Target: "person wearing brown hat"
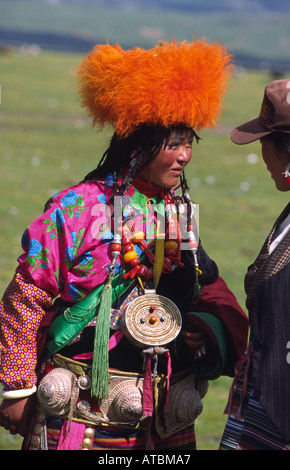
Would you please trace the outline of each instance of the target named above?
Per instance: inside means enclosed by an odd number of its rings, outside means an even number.
[[[246,305],[249,313],[250,325],[249,345],[243,357],[236,365],[236,374],[232,385],[226,410],[229,415],[220,446],[221,449],[253,450],[290,450],[290,444],[290,309],[290,204],[289,202],[276,221],[259,254],[245,276]],[[258,117],[234,129],[231,134],[231,140],[235,143],[241,145],[260,140],[262,145],[262,156],[278,190],[284,192],[290,190],[290,79],[273,81],[266,86],[260,113]]]

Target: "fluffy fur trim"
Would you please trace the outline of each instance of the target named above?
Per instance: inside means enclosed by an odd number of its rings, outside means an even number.
[[[216,125],[216,118],[220,112],[222,99],[227,87],[227,83],[232,67],[226,49],[218,44],[207,44],[203,39],[192,43],[172,41],[168,43],[162,43],[149,50],[138,48],[124,50],[118,45],[97,45],[79,66],[80,88],[83,106],[87,107],[94,125],[102,127],[106,124],[111,124],[119,136],[126,137],[140,125],[145,124],[169,126],[175,124],[185,124],[197,130]]]

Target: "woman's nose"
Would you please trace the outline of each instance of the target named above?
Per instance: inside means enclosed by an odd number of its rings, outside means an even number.
[[[191,159],[192,153],[192,149],[188,147],[184,146],[183,145],[180,149],[178,156],[178,160],[180,163],[187,164]]]

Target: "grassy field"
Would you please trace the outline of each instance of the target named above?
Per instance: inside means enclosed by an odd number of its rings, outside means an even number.
[[[45,2],[37,0],[0,0],[1,13],[0,18],[0,26],[4,31],[9,29],[21,32],[38,33],[48,33],[64,35],[69,34],[79,38],[99,42],[107,39],[111,42],[120,42],[125,47],[132,45],[151,47],[159,40],[171,40],[172,36],[180,40],[186,39],[190,41],[193,37],[206,37],[208,41],[221,41],[234,53],[267,60],[289,59],[289,22],[290,14],[286,11],[275,12],[271,11],[257,12],[252,2],[248,2],[248,9],[232,11],[230,7],[228,11],[216,12],[215,8],[200,12],[198,8],[192,11],[172,10],[158,7],[159,2],[152,3],[148,6],[147,2],[143,2],[143,8],[138,7],[134,8],[134,2],[128,2],[127,6],[121,8],[113,2],[64,2]]]
[[[84,110],[80,106],[76,83],[75,70],[80,58],[78,55],[68,55],[45,52],[36,54],[16,50],[0,57],[0,74],[1,96],[0,114],[1,128],[0,150],[1,168],[0,203],[1,230],[0,235],[0,292],[1,296],[12,277],[20,250],[20,239],[25,228],[42,210],[45,202],[51,194],[76,183],[90,170],[94,168],[107,144],[111,133],[110,128],[99,134],[92,130]],[[260,157],[260,143],[247,146],[234,146],[229,139],[229,133],[232,127],[256,116],[259,110],[264,87],[273,78],[261,72],[247,71],[233,76],[225,103],[224,112],[217,128],[201,132],[202,141],[194,147],[193,158],[188,168],[187,177],[191,186],[191,196],[200,206],[200,234],[204,247],[219,266],[221,274],[235,293],[241,305],[244,306],[243,278],[248,265],[252,262],[275,218],[288,201],[288,195],[277,192]],[[225,421],[223,413],[231,380],[226,377],[211,383],[209,392],[204,401],[204,412],[198,420],[196,428],[199,449],[217,449]],[[12,437],[0,427],[0,450],[19,449],[21,440],[17,437]]]

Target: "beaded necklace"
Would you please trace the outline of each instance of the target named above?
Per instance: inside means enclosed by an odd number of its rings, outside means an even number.
[[[123,260],[129,269],[122,277],[133,279],[137,277],[142,287],[142,278],[149,281],[153,277],[154,281],[153,298],[153,303],[148,290],[143,289],[145,295],[140,297],[141,301],[145,298],[146,307],[149,312],[146,317],[144,327],[150,330],[150,338],[152,334],[151,327],[158,332],[159,321],[165,320],[167,315],[169,315],[167,326],[171,320],[176,327],[175,336],[179,332],[181,325],[181,314],[176,306],[168,313],[163,303],[170,300],[156,295],[157,285],[162,272],[171,272],[176,266],[183,267],[181,260],[181,248],[180,221],[178,217],[172,217],[167,216],[165,234],[162,234],[157,220],[157,235],[152,247],[145,242],[145,233],[134,229],[134,213],[124,221],[115,235],[111,247],[112,261],[109,266],[109,274],[107,282],[102,291],[100,299],[98,318],[96,325],[92,371],[92,394],[100,399],[108,395],[108,379],[107,372],[109,365],[108,351],[111,307],[112,303],[112,283],[115,271],[116,261],[123,251]],[[152,415],[153,409],[151,365],[151,360],[157,361],[158,356],[157,351],[168,356],[168,378],[170,374],[170,355],[167,349],[162,349],[154,347],[161,342],[165,332],[161,327],[161,336],[156,343],[153,348],[143,349],[145,368],[144,386],[148,391],[148,399],[144,400],[148,409],[145,414]],[[196,273],[196,286],[199,286],[198,277],[200,272],[197,260],[197,242],[190,226],[189,241],[189,248],[193,254]],[[136,249],[137,244],[146,255],[151,267],[141,264]],[[132,319],[127,320],[127,310],[122,317],[124,321],[124,331],[130,332],[129,324]],[[164,316],[154,316],[156,305],[161,300],[161,310],[164,311]],[[168,191],[163,193],[163,204],[172,202],[171,193]],[[150,199],[153,195],[149,194],[144,205],[149,204]],[[167,394],[167,410],[169,406],[169,394]],[[143,316],[139,322],[137,326],[142,325]],[[130,313],[134,316],[137,308]],[[155,252],[151,251],[155,244]],[[147,299],[150,305],[146,305]],[[133,336],[136,328],[133,328]],[[137,198],[139,193],[137,188]],[[178,209],[175,214],[178,215]],[[171,337],[169,341],[175,338]]]
[[[166,273],[170,273],[175,268],[184,266],[181,260],[181,239],[178,209],[174,215],[172,210],[165,210],[165,234],[161,233],[157,223],[157,231],[155,240],[150,244],[145,242],[146,235],[144,231],[136,230],[134,220],[136,216],[133,209],[123,223],[121,228],[115,236],[111,245],[113,259],[117,259],[122,253],[125,268],[129,268],[123,277],[133,279],[136,277],[139,279],[150,280],[154,275],[154,270],[158,264],[160,273],[157,276],[159,280],[161,272]],[[148,196],[145,205],[155,203],[153,196],[157,193],[161,193],[166,207],[172,208],[178,205],[171,192],[155,185],[151,185],[137,177],[134,181],[135,190]],[[190,224],[189,231],[188,247],[195,255],[198,244]],[[136,249],[137,245],[147,257],[149,265],[141,264]],[[197,258],[195,258],[196,269],[200,275],[197,262]],[[155,252],[151,251],[155,244]]]

